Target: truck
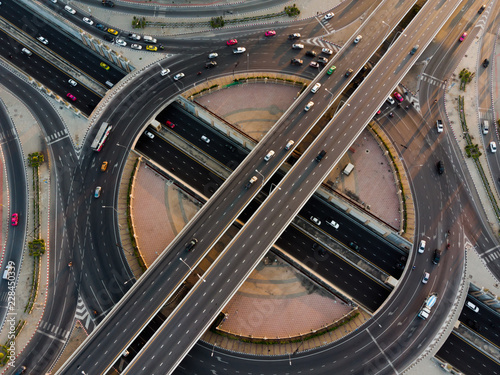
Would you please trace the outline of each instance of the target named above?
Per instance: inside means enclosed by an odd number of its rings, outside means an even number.
[[[431,293],[426,299],[423,304],[418,314],[418,317],[424,320],[428,318],[431,312],[432,307],[434,306],[437,301],[437,297],[438,297],[437,293]]]
[[[345,168],[344,167],[343,173],[348,176],[352,171],[354,169],[354,165],[350,163],[349,162]]]

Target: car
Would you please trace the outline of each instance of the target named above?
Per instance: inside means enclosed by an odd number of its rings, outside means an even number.
[[[136,34],[128,34],[128,38],[134,40],[138,41],[141,40],[141,36]]]
[[[317,52],[313,51],[314,50],[310,50],[306,52],[306,56],[310,56],[313,57],[317,56]]]
[[[102,172],[106,171],[108,166],[108,162],[107,161],[103,161],[101,165],[101,170]]]
[[[431,275],[427,272],[424,272],[422,280],[422,283],[426,284],[427,283],[428,283],[430,276]]]
[[[113,43],[115,39],[110,35],[107,35],[107,34],[103,36],[104,40],[108,41],[109,42]]]
[[[76,10],[75,10],[69,6],[67,5],[65,5],[64,8],[67,12],[74,15],[75,13],[76,15]]]
[[[324,16],[324,20],[329,20],[333,18],[334,17],[334,13],[328,13]]]
[[[173,78],[176,82],[177,81],[185,77],[185,74],[181,72],[181,73],[176,74]]]
[[[102,62],[100,63],[100,67],[104,68],[105,70],[109,70],[110,68],[106,63]]]
[[[229,151],[234,152],[238,149],[234,146],[230,144],[225,144],[225,146]]]
[[[103,0],[102,4],[105,6],[110,7],[114,7],[114,2],[113,2],[109,0]]]
[[[38,40],[45,45],[48,45],[49,43],[47,39],[42,36],[38,36],[40,37],[37,37],[37,41]]]
[[[72,79],[69,79],[68,82],[70,85],[74,87],[77,86],[77,82]]]
[[[266,162],[270,160],[275,154],[276,153],[272,150],[270,150],[266,155],[264,158],[264,162],[265,160]]]
[[[304,111],[309,111],[312,107],[313,105],[314,107],[314,102],[310,101],[304,108]]]
[[[392,97],[388,97],[386,101],[387,103],[391,105],[395,104],[395,102],[393,98]]]
[[[162,75],[160,76],[165,76],[170,73],[170,69],[162,69],[160,73]]]
[[[438,161],[437,166],[437,170],[440,175],[444,173],[445,169],[444,170],[444,165],[443,161]]]
[[[83,21],[88,24],[91,25],[95,24],[94,23],[94,21],[87,17],[83,17]]]
[[[485,59],[482,64],[483,67],[486,68],[489,66],[489,60],[487,59]]]
[[[345,74],[345,77],[349,77],[352,73],[353,71],[352,69],[348,69]]]
[[[67,96],[70,100],[75,101],[78,99],[73,95],[71,93],[67,93]]]
[[[293,58],[292,60],[291,58],[291,64],[296,65],[301,65],[303,64],[303,60],[297,58]]]
[[[316,93],[319,89],[321,86],[321,82],[320,84],[319,82],[315,84],[311,90],[312,93]]]
[[[210,143],[210,139],[204,135],[202,135],[200,139],[206,143],[208,144]]]
[[[381,110],[380,108],[376,113],[376,115],[380,115],[382,111]]]
[[[292,49],[303,49],[304,47],[304,45],[302,44],[293,44],[292,47]]]
[[[274,36],[276,35],[276,31],[274,30],[269,30],[265,32],[265,36],[267,37]]]
[[[358,35],[354,40],[354,42],[353,40],[354,44],[356,44],[360,42],[362,38],[362,35]]]
[[[491,141],[489,145],[490,149],[490,150],[492,153],[496,153],[497,149],[496,142],[492,141]]]
[[[293,140],[289,140],[285,146],[285,150],[289,150],[294,144],[295,142]]]
[[[125,41],[122,39],[116,39],[115,42],[117,45],[125,47],[127,45],[126,41]]]
[[[111,34],[116,36],[117,34],[118,36],[118,31],[110,28],[106,30],[108,31],[107,32]]]
[[[330,218],[325,222],[329,225],[336,229],[339,229],[339,224],[332,219]]]
[[[467,31],[466,33],[465,31],[459,39],[460,42],[464,41],[468,34],[467,35]]]
[[[297,39],[298,39],[302,36],[301,35],[300,33],[292,33],[294,34],[290,34],[288,37],[288,39],[292,40]]]
[[[154,134],[149,131],[146,130],[144,133],[145,135],[151,139],[154,139],[155,135],[154,137]]]
[[[96,27],[98,29],[102,31],[107,31],[108,28],[105,26],[101,24],[97,24]]]
[[[483,4],[479,9],[478,12],[478,14],[480,14],[485,10],[486,6],[486,5]]]
[[[322,48],[322,53],[329,55],[333,54],[333,51],[331,49],[327,48]]]
[[[129,46],[133,49],[141,50],[142,48],[142,46],[137,44],[132,44]]]
[[[327,75],[331,75],[336,69],[336,66],[334,66],[330,67],[327,71]]]
[[[246,50],[246,48],[244,47],[238,47],[234,49],[233,50],[233,54],[240,54],[245,52]]]
[[[158,47],[153,45],[147,45],[146,48],[146,50],[151,51],[157,51],[158,49]]]
[[[309,66],[315,68],[319,68],[319,63],[314,61],[313,61],[311,62],[310,62]]]
[[[479,309],[476,305],[469,301],[467,301],[466,304],[467,307],[477,313],[478,311],[479,313]]]
[[[419,45],[415,45],[410,52],[411,55],[414,55],[415,54],[419,47]]]
[[[195,238],[194,237],[191,241],[185,244],[185,247],[187,251],[190,251],[195,247],[198,242],[199,241]]]
[[[94,196],[94,198],[99,198],[101,194],[102,189],[101,186],[97,186],[95,189]]]
[[[18,224],[18,213],[13,213],[11,218],[11,222],[12,226],[17,226]]]
[[[238,43],[237,39],[233,39],[229,40],[226,42],[227,46],[237,45],[236,44]]]
[[[425,240],[421,240],[418,248],[418,253],[424,253],[426,245],[426,241]]]
[[[245,189],[249,189],[257,180],[257,176],[253,176],[245,186]]]
[[[57,4],[57,0],[51,0],[51,2],[55,4],[56,2]]]
[[[26,366],[20,366],[14,374],[15,375],[19,375],[24,374],[27,368]],[[0,3],[1,5],[1,1]]]
[[[441,251],[437,249],[435,249],[434,254],[432,261],[433,263],[437,265],[439,263],[441,256]]]
[[[359,245],[355,242],[351,242],[349,243],[349,247],[350,247],[356,251],[359,252],[360,248]]]
[[[444,129],[443,124],[443,122],[442,121],[438,119],[436,124],[437,130],[438,133],[442,133]]]
[[[218,53],[210,53],[208,56],[209,59],[213,59],[218,57]]]
[[[166,123],[167,127],[171,128],[172,130],[175,126],[176,125],[169,120],[167,120]]]
[[[321,221],[317,218],[313,216],[312,217],[311,215],[310,220],[313,222],[317,225],[319,225],[317,226],[321,225]]]
[[[215,61],[209,61],[211,62],[207,62],[205,65],[205,69],[206,67],[207,69],[212,68],[217,66],[217,62]]]
[[[393,95],[397,101],[401,103],[402,101],[403,103],[404,99],[400,93],[396,92],[394,92]]]
[[[318,58],[318,62],[325,65],[327,64],[329,60],[328,59],[328,58],[321,56],[319,57]]]

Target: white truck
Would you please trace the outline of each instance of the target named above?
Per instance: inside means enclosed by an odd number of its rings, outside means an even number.
[[[431,308],[434,306],[437,301],[437,293],[431,293],[425,300],[423,305],[418,314],[418,317],[424,320],[428,318],[431,312]]]

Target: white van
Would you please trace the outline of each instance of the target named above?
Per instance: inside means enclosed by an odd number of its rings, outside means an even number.
[[[354,169],[354,165],[350,163],[348,163],[348,165],[344,168],[343,173],[348,176],[352,171]]]
[[[489,130],[489,121],[487,120],[483,120],[483,133],[484,135],[488,134]]]
[[[275,153],[272,149],[271,152],[270,150],[264,158],[264,161],[267,161],[265,162],[269,161],[274,155]]]
[[[285,150],[289,150],[294,144],[294,141],[293,140],[289,140],[286,145],[285,148]]]
[[[144,36],[143,39],[145,42],[152,43],[157,43],[157,39],[152,37],[153,36]]]

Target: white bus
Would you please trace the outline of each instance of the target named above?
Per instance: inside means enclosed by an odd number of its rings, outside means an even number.
[[[90,147],[95,151],[100,151],[102,148],[112,128],[112,126],[108,123],[104,122],[99,129],[93,142]]]

